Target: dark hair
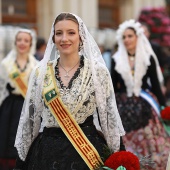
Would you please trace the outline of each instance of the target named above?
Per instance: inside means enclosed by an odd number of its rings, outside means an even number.
[[[58,15],[54,22],[53,28],[54,26],[55,28],[56,23],[58,23],[60,21],[66,20],[70,20],[78,24],[79,26],[79,24],[75,16],[69,13],[60,13],[62,14]],[[55,43],[54,37],[55,33],[55,29],[54,28],[54,33],[52,37],[53,43]]]
[[[151,31],[151,28],[147,23],[143,22],[141,22],[141,26],[145,26],[148,30],[150,34]]]
[[[46,42],[44,38],[38,37],[40,38],[37,38],[36,46],[36,50],[38,50],[44,45],[46,45]]]
[[[136,30],[132,27],[128,27],[125,29],[130,29],[134,31],[135,35],[136,34]]]

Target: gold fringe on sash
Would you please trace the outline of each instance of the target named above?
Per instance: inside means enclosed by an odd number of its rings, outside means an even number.
[[[94,170],[98,166],[103,163],[97,151],[87,138],[78,124],[72,116],[70,112],[65,106],[62,101],[60,97],[58,89],[56,85],[53,70],[51,65],[48,65],[47,69],[47,73],[45,77],[43,93],[43,96],[45,100],[46,105],[48,106],[51,111],[51,112],[60,126],[63,131],[74,147],[83,159],[90,169],[90,170]]]

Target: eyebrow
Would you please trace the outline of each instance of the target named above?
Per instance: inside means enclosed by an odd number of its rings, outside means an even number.
[[[77,30],[71,29],[66,30],[69,31],[75,31]],[[63,31],[59,29],[60,30],[54,30],[57,31]]]

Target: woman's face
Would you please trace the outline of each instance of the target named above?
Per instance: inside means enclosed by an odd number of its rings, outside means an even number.
[[[15,42],[18,53],[23,55],[24,54],[28,53],[30,50],[31,45],[32,41],[32,38],[30,34],[25,32],[19,32],[16,37],[16,44]]]
[[[79,50],[80,38],[78,28],[78,24],[73,21],[69,20],[63,20],[56,23],[54,29],[55,27],[55,32],[54,39],[56,46],[60,53],[60,55],[72,55],[75,54],[76,56]]]
[[[133,30],[129,28],[127,29],[126,29],[123,35],[123,41],[125,46],[128,52],[129,51],[137,49],[136,48],[137,40],[137,36],[134,31],[135,30]]]

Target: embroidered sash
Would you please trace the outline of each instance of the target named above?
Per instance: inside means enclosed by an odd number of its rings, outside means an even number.
[[[56,85],[52,64],[48,64],[47,69],[47,73],[44,80],[43,96],[46,104],[49,108],[52,114],[53,115],[63,131],[74,147],[80,155],[90,169],[90,170],[94,170],[99,164],[103,164],[103,163],[97,151],[87,138],[78,124],[72,116],[70,112],[65,106],[62,101],[60,97],[59,91]]]
[[[10,75],[9,73],[10,77],[17,87],[24,98],[25,98],[27,90],[27,86],[23,79],[22,78],[22,77],[18,70],[16,65],[14,64],[11,72]]]

